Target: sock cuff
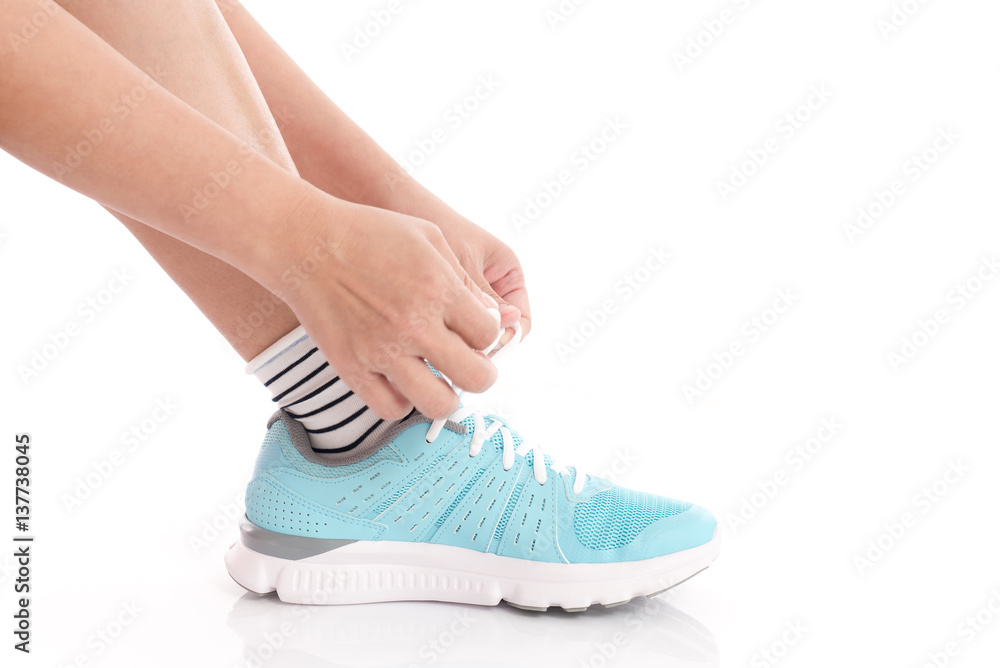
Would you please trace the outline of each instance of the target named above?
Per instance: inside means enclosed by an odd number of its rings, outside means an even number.
[[[246,374],[254,374],[273,360],[283,353],[307,338],[309,336],[306,332],[303,326],[300,325],[285,335],[247,363],[245,370]]]

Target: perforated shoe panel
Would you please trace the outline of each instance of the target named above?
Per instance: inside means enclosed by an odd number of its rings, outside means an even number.
[[[502,458],[498,452],[488,453],[484,451],[478,457],[492,457],[492,463],[486,465],[488,460],[481,463],[479,471],[448,510],[439,523],[437,531],[430,540],[435,543],[458,546],[485,552],[489,548],[495,530],[518,475],[520,466],[504,472]]]
[[[374,523],[344,515],[312,501],[283,485],[267,474],[250,481],[246,494],[246,516],[253,524],[272,531],[289,535],[364,540],[378,539],[385,530]]]
[[[555,496],[561,493],[561,481],[555,472],[549,470],[549,476],[545,485],[540,485],[536,480],[530,466],[525,465],[525,474],[522,479],[523,484],[502,531],[498,531],[496,553],[503,556],[539,561],[559,563],[564,561],[558,547],[557,520],[558,504]]]

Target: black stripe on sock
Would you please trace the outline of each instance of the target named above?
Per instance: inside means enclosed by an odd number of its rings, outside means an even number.
[[[329,366],[329,362],[325,362],[283,392],[273,398],[273,401],[277,402],[287,395],[313,378],[323,370]]]
[[[324,391],[336,383],[340,381],[340,377],[338,376],[300,399],[283,406],[284,409],[299,404],[312,398]],[[273,399],[273,401],[277,401],[277,399]]]
[[[302,414],[297,414],[286,410],[292,417],[299,419],[314,416],[330,408],[335,406],[354,394],[350,389],[348,392],[329,403],[308,413]]]
[[[265,387],[269,386],[279,378],[296,366],[318,351],[318,348],[312,348],[310,351],[288,366],[269,380],[264,383]]]
[[[342,447],[336,448],[326,448],[322,449],[318,448],[313,448],[314,451],[320,453],[339,453],[348,451],[353,449],[360,445],[371,433],[385,421],[380,419],[375,423],[364,433],[352,443]]]
[[[333,425],[319,429],[306,429],[307,432],[311,434],[316,434],[327,433],[341,428],[350,423],[367,411],[368,407],[366,405],[342,421]]]

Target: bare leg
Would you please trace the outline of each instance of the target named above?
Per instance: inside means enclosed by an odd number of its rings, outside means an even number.
[[[60,4],[133,63],[150,74],[163,87],[289,171],[297,171],[240,48],[213,0],[92,0],[87,2],[61,0]],[[183,290],[244,359],[250,359],[299,324],[295,316],[281,300],[237,269],[199,250],[117,212],[111,211],[130,231],[175,282]],[[240,327],[252,313],[267,314],[261,325],[252,328]]]

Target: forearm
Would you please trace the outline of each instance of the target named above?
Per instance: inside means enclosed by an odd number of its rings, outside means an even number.
[[[269,238],[289,231],[274,229],[315,189],[260,155],[243,142],[160,87],[117,52],[54,3],[44,3],[45,24],[33,31],[22,31],[40,11],[40,5],[28,0],[7,0],[0,5],[0,34],[20,37],[3,40],[0,51],[0,146],[27,164],[99,202],[210,253],[252,275],[259,275],[270,247]]]
[[[395,211],[434,222],[440,226],[462,217],[421,185],[403,169],[369,136],[356,124],[315,84],[236,0],[216,0],[245,55],[268,104],[279,125],[283,137],[301,177],[320,189],[341,199]]]

